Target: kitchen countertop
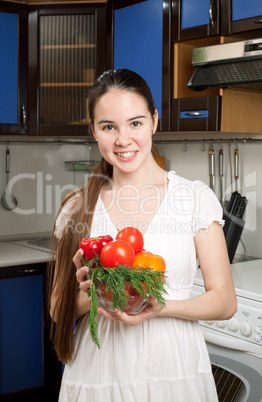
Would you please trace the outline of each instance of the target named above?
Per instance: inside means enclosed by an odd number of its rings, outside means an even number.
[[[40,250],[23,244],[19,244],[19,242],[6,242],[2,241],[4,242],[0,242],[0,267],[7,267],[21,265],[32,264],[36,263],[49,262],[49,249],[44,249]]]

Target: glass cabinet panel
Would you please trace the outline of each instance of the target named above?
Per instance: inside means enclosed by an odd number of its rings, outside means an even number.
[[[89,89],[95,79],[96,63],[96,42],[95,15],[90,14],[86,15],[78,14],[80,15],[42,15],[39,19],[40,50],[39,55],[40,59],[39,66],[40,81],[39,98],[39,124],[43,125],[88,124],[88,118],[87,105]]]
[[[0,124],[13,124],[17,125],[18,105],[18,39],[17,41],[18,33],[18,15],[13,13],[0,12],[0,49],[1,49],[0,66]]]

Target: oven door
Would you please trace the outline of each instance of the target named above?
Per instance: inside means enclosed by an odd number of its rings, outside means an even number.
[[[262,358],[260,356],[240,350],[223,346],[212,341],[212,337],[209,335],[206,341],[212,366],[213,373],[217,389],[219,402],[262,402]],[[204,337],[205,335],[205,330],[202,326]],[[217,339],[217,333],[215,337]]]

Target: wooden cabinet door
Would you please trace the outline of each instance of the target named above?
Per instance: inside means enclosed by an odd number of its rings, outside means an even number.
[[[223,35],[232,34],[251,31],[262,30],[262,4],[261,0],[249,0],[251,1],[233,0],[230,1],[226,0],[222,0],[221,5],[221,32]],[[257,37],[261,37],[262,33],[258,31]]]
[[[55,136],[63,135],[76,136],[88,136],[88,113],[87,106],[89,90],[95,80],[107,67],[107,54],[106,50],[107,28],[110,24],[110,17],[107,21],[106,5],[89,5],[79,6],[40,7],[30,8],[29,17],[29,50],[30,72],[29,77],[30,99],[30,119],[29,134]]]
[[[27,41],[27,13],[24,6],[13,4],[0,5],[0,49],[1,53],[0,64],[0,135],[23,134],[27,132]]]
[[[199,1],[191,0],[174,0],[172,3],[172,38],[173,42],[207,37],[217,35],[219,34],[219,26],[220,6],[218,0],[203,0]]]

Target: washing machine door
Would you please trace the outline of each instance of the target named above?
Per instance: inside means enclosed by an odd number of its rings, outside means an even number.
[[[217,389],[219,402],[262,402],[262,358],[258,356],[237,350],[227,348],[207,342],[207,346],[212,366],[213,373]]]

